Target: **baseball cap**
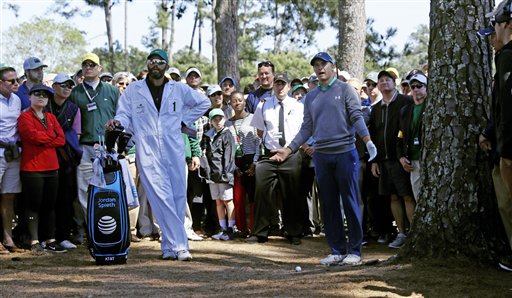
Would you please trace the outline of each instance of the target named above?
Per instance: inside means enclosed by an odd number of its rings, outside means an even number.
[[[299,85],[294,86],[292,90],[292,94],[299,89],[303,89],[307,94],[307,90],[306,87],[305,87],[301,84]]]
[[[82,58],[82,63],[88,60],[89,60],[95,63],[96,64],[100,65],[100,61],[98,56],[96,54],[92,53],[86,53]]]
[[[154,55],[161,57],[167,63],[169,63],[168,55],[167,54],[164,50],[160,49],[155,49],[150,52],[150,53],[147,57],[147,59],[150,59],[151,56],[156,56]]]
[[[222,92],[221,87],[219,85],[215,84],[216,85],[210,85],[207,90],[207,95],[210,96],[216,92]]]
[[[401,84],[401,85],[408,84],[410,83],[410,79],[415,75],[417,74],[421,74],[424,75],[423,71],[422,71],[418,69],[414,69],[410,71],[405,78],[402,79]]]
[[[311,83],[319,80],[317,76],[314,74],[312,74],[309,78],[308,84],[312,84]]]
[[[31,57],[29,58],[28,58],[24,61],[23,66],[24,70],[29,70],[36,69],[40,67],[48,67],[47,65],[42,62],[39,58],[35,57]]]
[[[397,69],[392,67],[390,67],[386,69],[386,71],[391,73],[394,74],[396,80],[397,77],[398,79],[399,77],[399,73]]]
[[[408,86],[410,82],[410,81],[405,78],[402,78],[400,85],[403,86]]]
[[[406,79],[410,81],[410,80],[414,75],[418,74],[422,74],[424,75],[423,71],[422,71],[418,69],[414,69],[412,70],[407,74]]]
[[[180,73],[179,69],[175,68],[176,67],[171,67],[170,69],[169,67],[168,74],[175,74],[179,77],[181,77],[181,73]]]
[[[274,82],[281,81],[286,82],[284,83],[289,83],[289,80],[286,74],[280,73],[282,74],[276,74],[274,78]]]
[[[113,75],[109,72],[103,72],[99,74],[99,77],[100,79],[104,77],[108,77],[113,78]]]
[[[185,74],[185,78],[186,78],[193,72],[197,73],[199,77],[202,77],[202,75],[198,68],[194,67],[191,67],[187,69]]]
[[[347,80],[347,81],[351,79],[352,78],[350,74],[346,71],[343,70],[339,72],[338,75],[341,76]]]
[[[42,83],[37,83],[30,89],[29,94],[30,95],[36,91],[45,91],[49,93],[51,98],[53,98],[54,90],[51,88],[47,86]]]
[[[383,70],[378,73],[378,79],[379,79],[383,76],[387,76],[393,79],[394,80],[396,80],[397,76],[396,78],[395,74],[386,70]]]
[[[495,21],[499,23],[508,21],[512,19],[512,0],[503,0],[493,11],[487,14],[486,15],[487,18],[494,18],[494,22]]]
[[[310,63],[312,66],[314,62],[314,60],[319,59],[324,61],[327,62],[334,64],[334,60],[332,58],[328,53],[324,52],[319,52],[313,57]]]
[[[211,120],[216,116],[220,116],[225,117],[224,112],[219,108],[216,108],[212,109],[209,113],[209,119]]]
[[[412,83],[413,81],[417,81],[425,85],[427,84],[427,80],[428,80],[426,76],[421,73],[417,73],[419,74],[416,74],[410,78],[409,82]]]
[[[368,74],[365,79],[364,82],[369,81],[371,81],[375,83],[378,83],[378,73],[374,71],[373,71],[369,73]]]
[[[71,77],[67,74],[63,73],[59,73],[54,77],[53,82],[59,84],[62,83],[70,81],[74,87],[75,83]]]
[[[233,77],[228,76],[224,77],[220,82],[219,85],[221,85],[227,80],[231,80],[234,86],[237,86],[237,82]]]
[[[486,37],[491,35],[495,33],[495,28],[493,26],[489,26],[489,27],[484,28],[478,31],[477,32],[478,35],[482,37]]]
[[[291,80],[290,84],[293,85],[297,84],[298,85],[302,85],[302,80],[299,78],[295,78]]]
[[[3,63],[0,63],[0,71],[1,71],[8,70],[6,69],[13,71],[17,71],[14,68]]]

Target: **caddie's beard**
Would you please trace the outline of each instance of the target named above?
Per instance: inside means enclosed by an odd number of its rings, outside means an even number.
[[[165,70],[155,69],[151,69],[149,73],[149,76],[153,79],[158,80],[164,77],[165,73]]]

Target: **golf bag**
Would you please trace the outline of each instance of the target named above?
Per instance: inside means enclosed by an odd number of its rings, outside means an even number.
[[[107,131],[105,136],[100,135],[99,146],[95,146],[96,157],[94,164],[95,175],[100,177],[101,183],[91,181],[88,190],[87,220],[88,234],[87,232],[89,249],[91,255],[95,260],[97,265],[125,264],[128,256],[130,241],[130,228],[127,201],[126,200],[126,189],[121,168],[118,162],[119,158],[124,158],[112,149],[119,138],[118,148],[118,152],[123,152],[130,135],[123,133],[123,127],[118,127],[112,131]]]

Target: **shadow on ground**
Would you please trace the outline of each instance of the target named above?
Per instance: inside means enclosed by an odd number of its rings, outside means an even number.
[[[272,238],[270,242],[263,244],[247,244],[241,241],[220,242],[210,240],[190,243],[194,259],[190,262],[164,261],[160,259],[160,251],[158,242],[145,242],[132,244],[127,265],[97,266],[84,246],[66,254],[37,256],[26,253],[0,256],[0,292],[2,296],[130,296],[224,296],[231,297],[244,295],[257,296],[313,297],[385,297],[512,297],[512,275],[490,268],[482,268],[474,266],[453,266],[449,263],[401,265],[372,261],[365,265],[353,267],[337,266],[328,267],[319,265],[318,260],[329,253],[323,237],[304,239],[301,246],[293,246],[279,238]],[[364,260],[385,260],[397,251],[372,242],[363,250]],[[302,272],[295,272],[295,266],[302,266]]]

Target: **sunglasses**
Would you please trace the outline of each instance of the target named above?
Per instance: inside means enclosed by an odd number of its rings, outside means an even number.
[[[222,92],[216,92],[210,95],[210,97],[212,97],[221,96],[222,94]]]
[[[70,84],[66,83],[61,83],[57,84],[57,85],[64,89],[67,88],[67,89],[71,89],[74,87]]]
[[[127,82],[118,82],[117,85],[122,86],[127,86],[130,84]]]
[[[8,80],[2,79],[2,81],[7,82],[8,82],[13,85],[18,84],[18,83],[17,79],[12,79]]]
[[[271,63],[273,62],[267,61],[263,61],[259,63],[258,63],[257,67],[259,68],[264,67],[273,67],[275,66]]]
[[[105,77],[101,79],[103,82],[111,82],[112,80],[113,79],[109,77]]]
[[[88,62],[89,63],[82,63],[82,68],[93,68],[97,66],[97,64]]]
[[[49,94],[47,92],[41,91],[34,91],[34,92],[30,94],[36,97],[45,98],[49,98]]]
[[[375,83],[367,83],[366,87],[367,86],[369,88],[376,88],[377,86],[377,84]]]
[[[148,62],[150,65],[154,65],[163,66],[167,64],[168,63],[164,60],[155,58],[153,59],[148,60]]]
[[[412,84],[414,85],[410,85],[411,89],[420,89],[424,87],[426,85],[420,84]]]

